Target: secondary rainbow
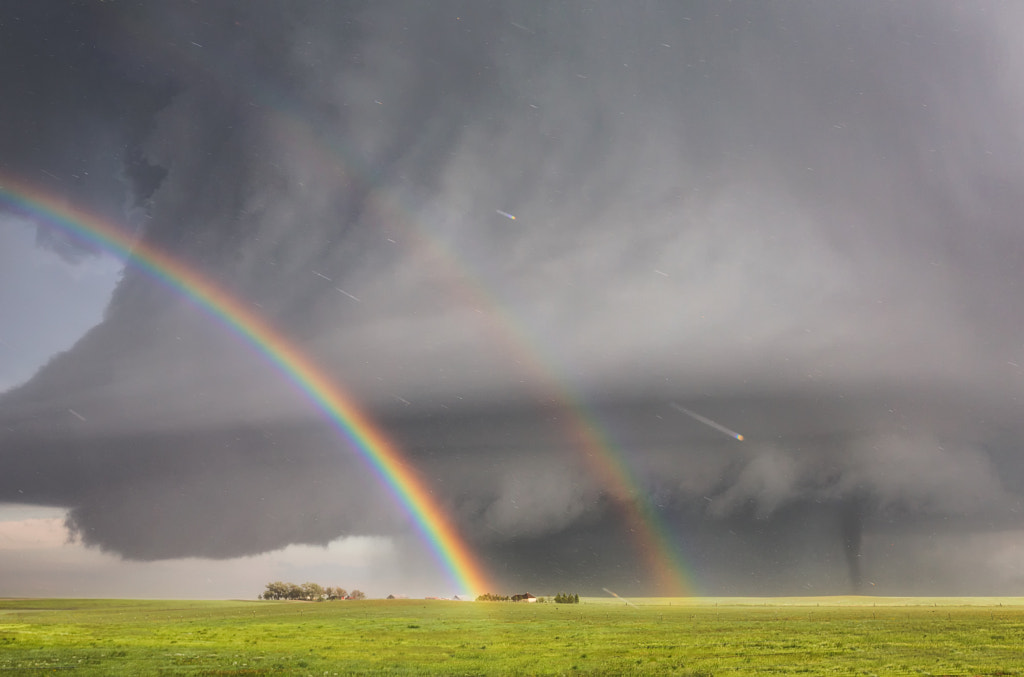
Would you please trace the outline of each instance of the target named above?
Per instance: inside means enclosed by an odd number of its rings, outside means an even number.
[[[624,454],[614,443],[612,437],[559,373],[554,360],[546,356],[539,342],[531,336],[523,322],[511,315],[488,283],[484,271],[473,268],[468,257],[461,255],[453,243],[427,229],[424,223],[410,215],[410,211],[382,191],[368,194],[368,205],[381,221],[401,230],[407,244],[427,256],[448,294],[468,307],[484,311],[491,340],[511,356],[529,377],[527,383],[552,409],[556,419],[561,422],[563,437],[619,507],[627,529],[646,564],[659,594],[673,596],[694,594],[693,578],[669,528],[628,464]],[[302,153],[307,161],[316,163],[322,173],[357,180],[362,176],[355,161],[344,161],[353,153],[323,140],[314,143],[310,131],[297,116],[276,112],[277,130],[293,152]]]
[[[530,377],[528,382],[550,409],[554,419],[561,422],[563,438],[584,462],[608,494],[620,508],[627,528],[647,566],[659,595],[686,596],[694,594],[692,577],[665,521],[642,487],[609,433],[571,388],[523,325],[507,312],[504,305],[488,290],[483,273],[470,269],[467,257],[459,256],[453,246],[439,237],[424,233],[415,225],[416,245],[435,258],[452,295],[463,299],[469,307],[491,309],[491,338],[517,359],[517,363]]]
[[[473,594],[488,591],[491,587],[486,574],[443,510],[397,448],[345,391],[296,346],[263,318],[201,273],[170,254],[131,236],[119,227],[81,209],[72,206],[21,180],[0,176],[0,201],[107,251],[179,292],[217,319],[266,358],[279,372],[303,391],[315,406],[322,411],[357,452],[364,458],[410,516],[436,558],[461,593]]]

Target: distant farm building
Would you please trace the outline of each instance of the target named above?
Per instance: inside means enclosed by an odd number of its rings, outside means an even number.
[[[524,602],[533,603],[537,601],[537,598],[533,595],[527,592],[528,593],[513,595],[511,599],[514,602]]]

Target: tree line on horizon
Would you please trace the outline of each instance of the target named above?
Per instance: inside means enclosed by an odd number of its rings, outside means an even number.
[[[313,582],[307,582],[300,585],[288,582],[277,581],[267,584],[264,592],[258,595],[257,599],[270,600],[330,601],[339,600],[358,600],[365,599],[365,593],[355,588],[350,592],[340,587],[325,587]]]
[[[574,593],[557,593],[553,599],[554,603],[563,604],[579,604],[579,595]],[[511,596],[492,593],[485,593],[476,597],[476,601],[490,601],[494,602],[501,601],[515,601]],[[539,597],[535,600],[542,603],[548,600],[544,597]]]

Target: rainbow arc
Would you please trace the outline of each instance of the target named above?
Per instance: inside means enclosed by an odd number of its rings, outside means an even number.
[[[0,202],[106,251],[186,297],[220,322],[267,360],[284,377],[296,385],[329,420],[345,440],[368,464],[383,484],[408,514],[439,563],[461,593],[476,594],[492,589],[486,573],[426,484],[416,474],[399,449],[357,404],[349,394],[294,343],[240,300],[183,261],[141,239],[136,239],[116,225],[76,207],[21,180],[0,176]]]

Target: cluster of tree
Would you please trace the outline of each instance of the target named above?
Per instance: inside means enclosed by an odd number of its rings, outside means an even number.
[[[358,590],[347,591],[343,588],[337,587],[323,587],[316,583],[307,582],[300,585],[278,581],[267,584],[264,592],[258,595],[258,599],[271,600],[291,600],[324,601],[347,599],[352,600],[365,599],[365,594]]]
[[[510,601],[510,596],[504,596],[492,593],[485,593],[476,597],[476,601]]]
[[[558,593],[554,598],[554,602],[560,604],[579,604],[579,594],[574,594]]]

